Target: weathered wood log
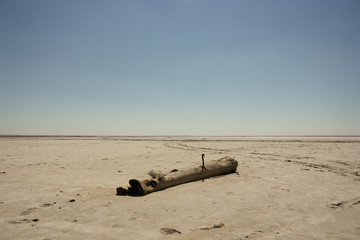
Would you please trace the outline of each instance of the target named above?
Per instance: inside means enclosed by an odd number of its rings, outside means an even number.
[[[237,161],[227,156],[218,160],[214,160],[206,164],[206,168],[202,168],[202,166],[195,167],[187,169],[176,171],[172,171],[165,175],[161,175],[155,176],[151,179],[141,180],[133,179],[129,180],[130,186],[122,187],[117,188],[117,195],[138,195],[142,196],[156,191],[165,189],[170,187],[189,182],[203,179],[224,174],[235,173],[238,165]]]

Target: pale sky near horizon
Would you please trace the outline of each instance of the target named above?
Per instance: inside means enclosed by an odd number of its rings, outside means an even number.
[[[354,0],[228,0],[224,1],[206,0],[121,0],[117,1],[69,0],[60,1],[50,0],[0,0],[0,134],[48,135],[360,135],[360,1]]]

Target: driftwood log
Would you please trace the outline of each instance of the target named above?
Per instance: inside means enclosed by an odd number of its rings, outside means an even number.
[[[154,174],[152,179],[141,180],[133,179],[129,180],[129,185],[124,187],[117,187],[117,195],[136,195],[140,196],[181,184],[193,181],[200,180],[211,177],[224,174],[235,173],[239,162],[227,156],[218,160],[217,160],[210,161],[206,164],[206,168],[200,166],[186,169],[182,170],[174,170],[167,174]]]

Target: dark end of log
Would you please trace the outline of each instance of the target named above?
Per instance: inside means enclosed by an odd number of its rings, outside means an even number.
[[[126,188],[122,187],[118,187],[117,189],[116,187],[116,195],[123,196],[127,195],[129,194],[129,190]]]
[[[144,192],[142,187],[139,181],[135,179],[131,179],[130,181],[129,179],[129,183],[131,187],[130,188],[130,195],[144,195]]]
[[[130,186],[124,187],[118,187],[116,190],[116,195],[120,195],[122,196],[126,195],[135,196],[142,196],[144,195],[144,191],[142,187],[140,182],[139,181],[135,179],[130,179],[129,182]]]
[[[137,196],[141,196],[145,195],[145,193],[144,189],[145,187],[148,191],[152,189],[156,189],[158,184],[155,180],[144,180],[140,182],[139,180],[135,179],[130,179],[129,182],[130,186],[126,187],[119,187],[115,190],[117,190],[117,194],[115,195],[126,195]]]

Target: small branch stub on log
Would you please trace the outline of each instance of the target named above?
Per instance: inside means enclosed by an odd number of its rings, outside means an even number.
[[[231,173],[235,173],[239,162],[227,156],[218,160],[209,161],[206,165],[206,170],[203,169],[202,166],[195,167],[182,170],[174,171],[164,175],[155,176],[151,179],[141,180],[134,179],[130,179],[129,182],[130,186],[120,187],[117,188],[117,195],[136,195],[140,196],[181,184],[193,181],[202,180],[211,177]]]

